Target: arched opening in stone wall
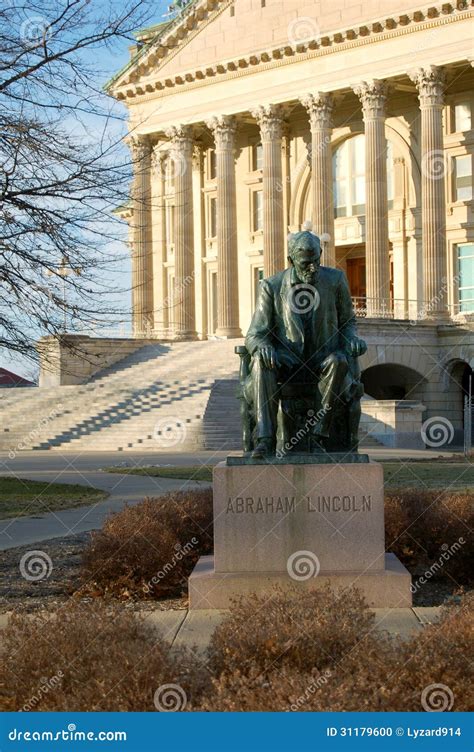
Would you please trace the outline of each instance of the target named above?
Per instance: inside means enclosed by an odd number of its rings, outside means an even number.
[[[422,448],[421,433],[424,411],[423,396],[426,380],[419,372],[406,366],[395,363],[387,363],[368,367],[362,374],[361,378],[364,385],[365,395],[362,402],[361,437],[370,436],[385,446],[412,448]]]
[[[413,369],[403,365],[391,363],[389,364],[380,364],[367,368],[362,374],[361,378],[364,385],[365,392],[368,396],[378,400],[414,400],[421,399],[422,386],[424,379],[422,375]]]
[[[455,428],[460,429],[464,432],[466,418],[465,407],[466,401],[470,395],[474,394],[474,373],[472,368],[467,362],[459,360],[454,363],[449,374],[450,378],[450,385],[449,390],[451,399],[453,415],[453,423]],[[471,418],[472,436],[474,438],[474,413]],[[462,435],[458,435],[458,442],[462,443]]]

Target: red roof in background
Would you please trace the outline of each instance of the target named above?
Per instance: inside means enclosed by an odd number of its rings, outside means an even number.
[[[18,387],[35,386],[34,382],[32,382],[4,368],[0,368],[0,387]]]

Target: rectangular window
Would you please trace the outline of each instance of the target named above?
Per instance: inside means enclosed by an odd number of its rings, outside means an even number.
[[[214,149],[210,149],[208,154],[209,166],[208,172],[209,180],[214,180],[217,176],[217,166],[216,153]]]
[[[260,191],[254,191],[252,195],[252,200],[253,204],[252,208],[253,218],[253,231],[259,231],[263,229],[263,192],[259,190]]]
[[[208,233],[208,237],[213,238],[217,236],[217,197],[211,197],[209,201],[209,218]]]
[[[474,244],[457,245],[458,256],[459,298],[459,310],[462,312],[474,312]]]
[[[170,194],[173,190],[173,162],[171,158],[167,158],[165,165],[165,192]]]
[[[471,129],[471,111],[470,104],[467,102],[463,103],[459,103],[454,106],[454,128],[455,132],[460,132],[467,131]]]
[[[261,143],[252,145],[252,170],[254,171],[263,170],[263,147]]]
[[[462,156],[454,157],[454,165],[455,201],[468,201],[472,199],[472,155],[466,155]]]

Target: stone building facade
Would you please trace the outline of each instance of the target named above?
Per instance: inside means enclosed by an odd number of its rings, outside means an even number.
[[[195,0],[174,20],[138,33],[129,64],[109,82],[109,91],[127,106],[134,177],[131,203],[121,211],[129,223],[132,258],[132,307],[134,335],[139,338],[176,339],[237,338],[245,334],[253,312],[260,279],[286,267],[287,233],[301,229],[309,219],[323,246],[323,263],[343,269],[347,274],[362,335],[370,345],[362,364],[366,395],[365,420],[393,425],[445,416],[459,433],[463,425],[463,403],[474,363],[472,323],[474,316],[474,205],[473,201],[474,95],[473,2],[416,5],[410,0],[343,0],[336,5],[328,0]],[[394,427],[392,436],[410,432]]]

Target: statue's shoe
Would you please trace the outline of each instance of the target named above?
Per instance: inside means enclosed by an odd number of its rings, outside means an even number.
[[[256,445],[251,455],[252,459],[263,459],[274,455],[274,448],[272,440],[267,438],[263,438],[258,440]]]

